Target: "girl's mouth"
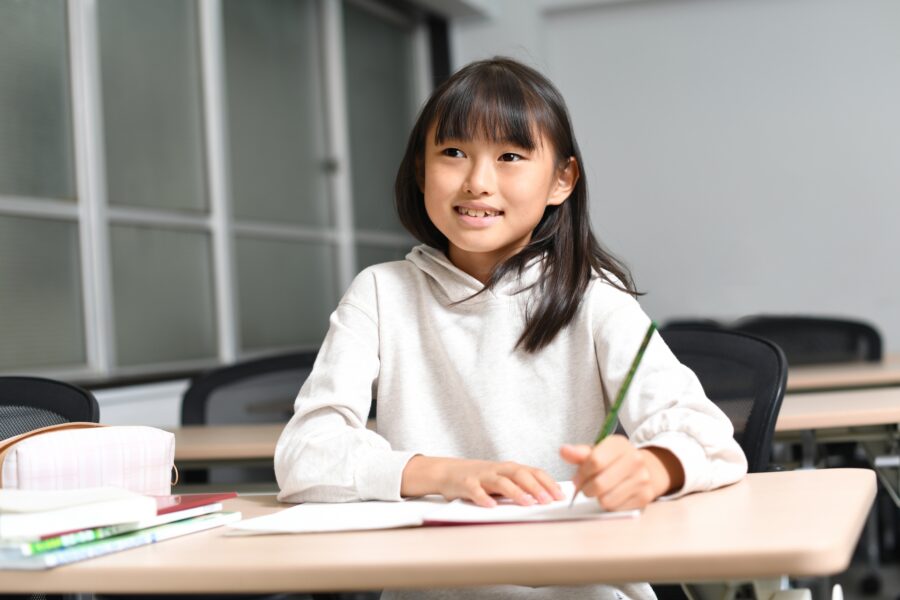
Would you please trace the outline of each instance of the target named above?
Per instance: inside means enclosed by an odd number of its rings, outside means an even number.
[[[486,228],[491,226],[503,217],[505,211],[489,209],[458,206],[454,208],[460,222],[466,226],[472,228]]]
[[[463,216],[478,218],[493,217],[497,217],[502,215],[504,211],[481,209],[475,209],[458,206],[455,209],[457,213]]]

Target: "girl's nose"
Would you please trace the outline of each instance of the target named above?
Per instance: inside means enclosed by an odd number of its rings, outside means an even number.
[[[491,161],[483,160],[474,161],[464,184],[465,192],[473,196],[489,196],[494,194],[496,190],[496,180],[494,170]]]

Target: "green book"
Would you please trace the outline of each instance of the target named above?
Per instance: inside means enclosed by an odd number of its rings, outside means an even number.
[[[65,533],[56,536],[30,541],[10,542],[0,545],[0,560],[22,556],[28,556],[70,547],[127,533],[210,513],[221,511],[223,507],[221,503],[214,503],[184,510],[163,514],[136,522],[124,523],[87,529]]]
[[[216,512],[172,522],[93,541],[84,542],[76,545],[30,555],[0,556],[0,570],[39,570],[46,569],[165,540],[239,521],[241,517],[240,512]]]

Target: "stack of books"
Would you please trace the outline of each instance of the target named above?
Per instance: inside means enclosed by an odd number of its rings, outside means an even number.
[[[241,513],[223,511],[222,501],[237,496],[234,492],[207,494],[189,494],[166,496],[146,496],[118,488],[95,488],[89,489],[56,491],[10,490],[0,489],[0,569],[46,569],[240,521]]]

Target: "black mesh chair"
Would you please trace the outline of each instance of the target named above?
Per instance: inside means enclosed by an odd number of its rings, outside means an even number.
[[[756,315],[743,318],[732,324],[733,329],[768,339],[779,345],[784,352],[790,365],[880,361],[882,357],[882,339],[878,331],[871,325],[863,321],[840,318],[833,318],[801,316]]]
[[[0,439],[4,439],[46,426],[70,422],[99,422],[99,408],[96,398],[89,392],[76,386],[59,381],[44,378],[19,376],[0,376]]]
[[[2,376],[0,380],[0,439],[5,439],[43,427],[70,422],[99,422],[99,404],[90,392],[76,386],[59,381],[45,378],[20,376]],[[68,600],[76,597],[65,595],[24,594],[26,595],[0,595],[3,600]]]
[[[671,329],[664,327],[660,329],[661,336],[679,360],[696,373],[708,397],[729,417],[734,427],[734,436],[747,457],[749,473],[769,470],[772,439],[775,425],[785,390],[787,375],[787,362],[782,351],[774,343],[749,335],[724,329],[706,328],[692,329],[680,326]],[[681,600],[687,598],[679,585],[653,585],[659,600]]]

